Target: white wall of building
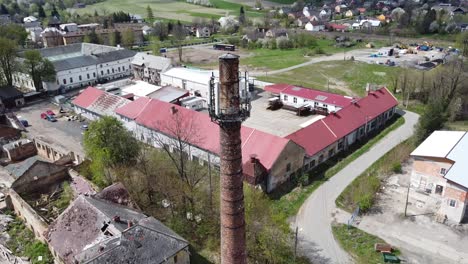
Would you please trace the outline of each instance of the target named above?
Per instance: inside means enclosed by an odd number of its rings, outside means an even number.
[[[320,107],[329,109],[328,110],[328,112],[337,112],[343,108],[332,104],[328,104],[321,101],[317,101],[308,99],[283,93],[280,93],[280,98],[284,104],[292,106],[299,107],[305,104],[309,104],[315,107]]]

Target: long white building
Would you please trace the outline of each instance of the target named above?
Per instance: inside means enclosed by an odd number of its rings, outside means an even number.
[[[136,52],[116,47],[86,43],[75,44],[43,49],[39,50],[42,56],[52,62],[55,68],[56,74],[55,82],[48,82],[43,84],[44,88],[50,92],[55,92],[60,89],[64,91],[75,88],[85,87],[99,82],[103,82],[132,75],[131,62]],[[29,75],[22,73],[17,73],[14,77],[14,85],[34,91],[35,88]]]

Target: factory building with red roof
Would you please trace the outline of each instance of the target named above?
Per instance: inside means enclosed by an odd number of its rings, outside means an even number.
[[[356,142],[380,130],[394,114],[398,101],[385,87],[371,92],[366,97],[359,99],[354,99],[328,93],[322,94],[307,91],[297,90],[295,86],[287,86],[279,85],[270,87],[272,92],[278,94],[285,92],[299,96],[319,96],[324,103],[341,107],[338,112],[333,111],[327,116],[283,138],[244,125],[241,129],[243,168],[245,180],[252,184],[263,186],[268,193],[288,180],[293,176],[312,169]],[[165,148],[170,151],[179,151],[173,148],[179,139],[184,142],[182,150],[194,161],[204,164],[211,164],[215,167],[219,167],[219,126],[211,121],[210,117],[205,113],[195,111],[155,99],[142,97],[134,101],[127,101],[123,104],[109,103],[110,109],[100,112],[105,114],[112,110],[114,116],[120,119],[136,138],[150,145],[160,148]],[[73,101],[74,105],[83,109],[96,109],[94,105],[103,100],[98,100],[107,93],[90,87],[84,91]]]
[[[138,139],[156,147],[169,148],[173,151],[179,138],[184,141],[183,150],[192,159],[204,164],[212,163],[215,167],[219,166],[219,159],[218,155],[220,150],[219,139],[219,126],[211,121],[210,117],[206,114],[154,99],[141,98],[123,106],[115,111],[127,128],[130,128]],[[243,165],[245,180],[253,184],[260,184],[266,186],[267,193],[272,190],[302,169],[304,154],[304,149],[289,139],[276,136],[242,125],[241,132]]]
[[[311,169],[349,147],[356,142],[378,131],[384,127],[388,120],[392,118],[398,103],[397,99],[384,87],[375,91],[371,91],[366,97],[354,101],[349,105],[337,112],[331,114],[326,117],[315,122],[310,125],[291,134],[285,137],[292,140],[305,149],[306,155],[304,162],[304,170],[306,171]]]

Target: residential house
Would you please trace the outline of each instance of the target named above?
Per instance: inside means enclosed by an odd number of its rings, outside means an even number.
[[[265,38],[265,31],[261,30],[250,30],[243,36],[242,40],[248,42],[246,43],[252,42],[256,42],[257,40]]]
[[[73,110],[77,113],[85,117],[89,120],[96,120],[104,116],[115,116],[114,110],[130,102],[130,100],[101,90],[90,86],[86,89],[78,96],[72,101]]]
[[[315,21],[310,21],[312,22],[308,22],[305,26],[305,30],[309,31],[313,31],[315,32],[320,31],[324,31],[325,29],[325,25],[322,23]]]
[[[304,28],[307,23],[310,22],[309,18],[305,17],[301,17],[296,20],[296,25],[299,27]]]
[[[282,6],[284,7],[280,7],[278,11],[278,14],[283,15],[287,15],[291,13],[292,11],[291,7],[290,7]]]
[[[23,18],[23,23],[30,23],[37,22],[38,20],[36,17],[32,16],[28,16]]]
[[[440,206],[434,208],[437,214],[450,221],[458,223],[462,222],[468,218],[468,177],[466,172],[468,171],[468,136],[466,131],[435,131],[410,154],[414,160],[411,175],[411,188],[417,191],[425,194],[440,201]]]
[[[168,148],[172,151],[179,151],[174,148],[173,141],[175,137],[183,137],[187,141],[183,151],[194,161],[207,165],[208,164],[219,168],[219,126],[211,121],[210,117],[205,113],[197,112],[172,104],[153,99],[140,98],[116,110],[125,126],[131,131],[137,139],[159,148]],[[253,182],[262,186],[266,192],[270,192],[299,172],[302,167],[304,155],[304,150],[291,140],[272,135],[243,125],[241,129],[243,166],[252,167],[252,161],[257,168],[265,167],[265,171],[251,170],[244,170],[244,177],[249,182]],[[183,123],[183,129],[174,130]],[[256,159],[250,159],[253,154]],[[175,135],[176,131],[181,134]]]
[[[322,20],[327,20],[329,19],[331,15],[331,11],[327,9],[322,9],[319,14],[319,18]]]
[[[4,86],[0,87],[0,99],[2,100],[3,104],[6,108],[11,108],[20,107],[24,105],[25,103],[24,97],[22,92],[21,92],[12,86]]]
[[[374,134],[385,127],[387,121],[393,117],[398,101],[386,88],[382,88],[371,92],[365,97],[357,100],[353,100],[350,104],[335,112],[285,137],[292,140],[305,149],[304,165],[303,170],[308,171],[339,153],[348,148],[356,142],[366,137],[370,134]]]
[[[288,33],[286,29],[282,28],[273,28],[275,29],[271,29],[267,31],[266,30],[265,37],[269,38],[273,38],[284,37],[288,38]]]
[[[209,38],[211,36],[211,32],[210,28],[206,27],[200,27],[202,28],[197,28],[196,31],[196,37],[199,38]]]
[[[354,11],[352,10],[347,10],[345,13],[345,17],[351,18],[352,17],[355,15],[356,15]]]
[[[154,33],[154,28],[151,27],[147,25],[144,25],[142,28],[142,32],[144,36],[146,36],[150,35]]]
[[[466,14],[466,9],[462,7],[459,7],[453,6],[450,4],[439,3],[441,4],[433,6],[430,8],[438,13],[442,12],[442,11],[449,15],[451,17],[455,16],[456,15],[462,15]]]
[[[331,23],[327,25],[327,28],[332,31],[335,31],[344,32],[348,30],[348,27],[344,25],[341,24]]]
[[[336,112],[349,105],[352,103],[353,99],[352,97],[344,96],[313,89],[309,88],[300,87],[292,85],[286,84],[276,84],[272,85],[268,85],[264,87],[264,90],[278,95],[283,104],[291,106],[298,108],[302,106],[310,106],[311,108],[323,111],[327,113]]]
[[[171,59],[159,56],[155,56],[144,52],[140,52],[136,54],[131,62],[134,78],[138,80],[142,80],[149,83],[156,85],[161,85],[161,73],[166,71],[172,67]]]
[[[119,81],[99,86],[98,85],[99,89],[106,90],[107,92],[111,92],[117,95],[127,98],[132,98],[137,99],[140,97],[145,97],[154,92],[161,89],[161,86],[154,85],[144,81],[138,80],[125,80],[123,81]],[[113,90],[115,89],[119,89],[120,86],[120,90]]]
[[[64,92],[71,89],[80,88],[92,85],[98,82],[103,82],[132,75],[131,66],[131,61],[137,52],[121,48],[109,46],[87,43],[79,43],[70,45],[51,48],[40,49],[39,51],[43,58],[47,58],[54,65],[56,73],[55,81],[51,82],[44,82],[43,85],[48,92],[53,93]],[[17,71],[13,80],[14,86],[30,90],[35,91],[34,85],[29,75]]]

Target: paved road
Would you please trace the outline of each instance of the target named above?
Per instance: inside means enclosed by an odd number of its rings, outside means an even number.
[[[269,71],[250,71],[249,74],[251,76],[258,76],[273,75],[282,73],[313,64],[326,61],[339,61],[344,59],[349,60],[351,56],[358,57],[366,57],[378,51],[377,49],[359,49],[355,50],[351,50],[344,53],[336,53],[328,56],[326,55],[318,57],[312,57],[309,61],[289,67],[277,70]]]
[[[299,227],[299,250],[313,261],[313,263],[352,263],[352,261],[346,252],[340,248],[333,236],[331,229],[331,224],[336,210],[335,201],[339,194],[358,176],[382,156],[401,142],[408,138],[413,134],[415,125],[419,117],[416,113],[409,112],[404,113],[405,124],[389,134],[367,152],[351,163],[318,188],[306,201],[300,209],[294,225]]]

